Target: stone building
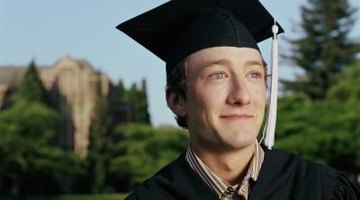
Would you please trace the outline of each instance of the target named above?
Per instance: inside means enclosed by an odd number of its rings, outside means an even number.
[[[50,96],[50,100],[54,106],[59,111],[62,122],[62,128],[58,137],[59,145],[67,149],[72,149],[78,155],[82,157],[86,156],[89,143],[89,132],[92,114],[96,99],[96,85],[100,77],[101,86],[103,94],[107,97],[111,112],[113,124],[130,121],[131,117],[131,106],[120,101],[120,95],[109,79],[103,74],[94,70],[87,61],[74,59],[69,57],[66,57],[61,59],[52,66],[40,66],[37,68],[41,79]],[[0,66],[0,110],[4,109],[10,105],[11,97],[15,94],[18,87],[27,68],[26,66]]]

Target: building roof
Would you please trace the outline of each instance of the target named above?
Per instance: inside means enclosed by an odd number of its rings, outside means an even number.
[[[15,66],[0,66],[0,84],[9,85],[14,85],[18,86],[21,82],[23,76],[26,70],[26,68],[25,67]]]
[[[0,85],[15,86],[19,86],[25,73],[27,69],[27,66],[7,65],[3,66],[0,66]],[[50,66],[36,66],[39,71],[48,70],[57,66],[62,67],[64,62],[72,62],[76,65],[73,65],[77,67],[82,70],[87,68],[87,69],[92,71],[94,70],[90,63],[88,61],[81,59],[74,59],[68,56],[65,56],[57,61],[56,63]]]

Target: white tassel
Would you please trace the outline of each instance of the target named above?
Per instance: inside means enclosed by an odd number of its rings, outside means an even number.
[[[276,120],[277,105],[278,87],[278,40],[277,35],[279,28],[276,24],[276,20],[274,24],[272,27],[273,36],[272,45],[271,66],[271,75],[270,90],[270,94],[268,106],[268,112],[267,121],[265,127],[265,139],[264,143],[270,151],[274,145],[275,136]]]

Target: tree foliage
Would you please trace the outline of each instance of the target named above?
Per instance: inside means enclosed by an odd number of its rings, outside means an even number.
[[[150,116],[148,109],[147,87],[145,79],[144,81],[143,79],[141,87],[138,87],[135,83],[128,89],[126,89],[121,81],[119,82],[118,87],[118,88],[120,92],[120,97],[123,101],[128,103],[132,105],[133,110],[131,122],[138,123],[142,123],[149,124],[151,123]]]
[[[327,98],[327,100],[332,101],[335,103],[352,103],[356,104],[360,102],[360,60],[358,60],[350,65],[349,67],[344,70],[344,72],[338,75],[338,83],[328,91]]]
[[[103,93],[101,87],[101,83],[100,76],[99,74],[96,86],[96,101],[92,116],[89,137],[89,141],[88,154],[86,158],[88,166],[88,174],[90,186],[90,191],[93,193],[102,193],[108,191],[107,185],[108,171],[110,156],[110,146],[112,141],[111,130],[111,120],[107,100]]]
[[[308,0],[308,4],[301,7],[301,18],[302,22],[300,25],[303,35],[298,39],[289,40],[292,48],[291,54],[284,57],[292,61],[295,66],[301,68],[305,74],[297,80],[293,81],[283,81],[286,89],[292,91],[305,93],[312,99],[324,99],[329,88],[337,82],[336,74],[342,71],[345,67],[356,59],[356,55],[360,50],[360,42],[353,40],[348,36],[354,24],[355,18],[354,14],[357,10],[352,7],[347,0]]]
[[[9,108],[0,113],[0,181],[7,180],[6,188],[2,188],[0,183],[0,191],[7,191],[12,190],[15,194],[36,193],[44,192],[51,193],[62,191],[70,191],[69,186],[76,183],[76,177],[81,174],[82,162],[71,153],[60,148],[56,143],[56,136],[60,127],[60,119],[57,112],[53,110],[49,107],[48,95],[39,77],[34,60],[29,66],[17,91],[14,104]],[[67,166],[73,166],[71,169]]]
[[[34,61],[32,61],[29,65],[26,71],[20,86],[16,94],[16,100],[21,99],[19,100],[24,100],[28,102],[38,102],[46,104],[49,104],[49,100],[45,89],[41,80],[40,80],[36,65]]]
[[[121,136],[122,140],[113,146],[114,150],[113,152],[119,152],[118,156],[111,160],[111,172],[118,180],[122,190],[128,191],[130,189],[135,185],[140,183],[152,175],[158,170],[173,160],[185,149],[188,142],[187,134],[182,129],[167,127],[155,128],[145,124],[129,124],[120,126],[116,130],[117,134]]]
[[[56,112],[39,103],[29,102],[22,100],[18,100],[12,107],[0,113],[0,178],[7,179],[13,191],[17,194],[46,192],[51,193],[67,190],[63,186],[75,182],[76,175],[81,173],[81,162],[72,155],[71,152],[67,152],[58,147],[54,144],[55,140],[55,135],[59,127],[59,118]]]
[[[360,62],[356,62],[355,64],[349,67],[340,74],[337,75],[339,80],[337,84],[330,88],[325,101],[310,101],[304,97],[300,97],[295,95],[283,97],[279,102],[279,114],[277,132],[279,136],[277,146],[283,149],[296,153],[309,159],[325,163],[351,174],[360,174],[360,151],[357,150],[360,148],[360,103],[360,81],[359,77],[360,73]]]
[[[278,120],[277,126],[277,130],[276,137],[280,139],[298,133],[308,125],[306,123],[309,111],[312,109],[312,103],[310,99],[306,95],[300,94],[293,95],[285,96],[279,99],[278,106],[278,113],[277,122]]]

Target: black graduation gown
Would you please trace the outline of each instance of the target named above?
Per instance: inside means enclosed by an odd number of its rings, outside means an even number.
[[[279,150],[274,149],[270,151],[265,149],[265,157],[258,179],[254,185],[249,196],[249,200],[324,200],[343,200],[360,200],[360,191],[358,187],[353,184],[341,173],[329,167],[311,162],[289,153]],[[179,158],[162,169],[152,177],[143,183],[131,194],[125,200],[179,200],[183,199],[204,200],[214,200],[218,199],[217,195],[202,180],[190,167],[185,160],[184,152]]]

